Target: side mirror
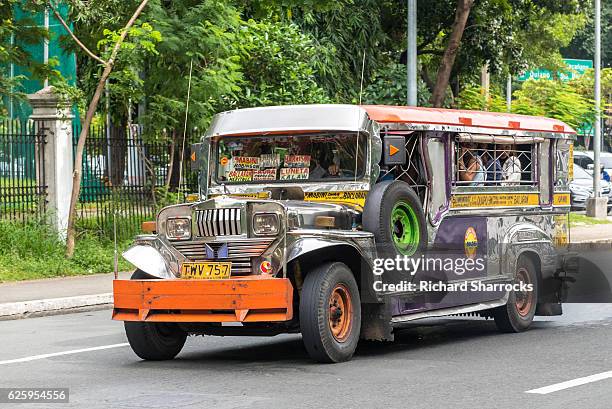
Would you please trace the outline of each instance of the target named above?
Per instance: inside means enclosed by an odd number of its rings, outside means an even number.
[[[400,135],[386,135],[383,140],[383,165],[402,165],[406,163],[406,156],[405,137]]]
[[[587,170],[588,170],[592,171],[594,168],[594,164],[588,164],[587,166]]]
[[[204,161],[204,157],[202,153],[202,148],[204,144],[202,143],[196,143],[191,145],[190,159],[191,167],[191,171],[198,171],[201,167]]]

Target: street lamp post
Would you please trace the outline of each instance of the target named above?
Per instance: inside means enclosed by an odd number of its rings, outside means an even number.
[[[601,117],[600,113],[601,101],[600,69],[601,65],[601,39],[600,34],[601,18],[601,4],[600,0],[595,0],[595,20],[594,18],[595,27],[594,84],[595,108],[596,112],[594,133],[593,146],[594,155],[593,159],[594,163],[593,176],[593,196],[587,202],[587,215],[592,217],[603,218],[607,216],[607,198],[600,197],[600,181],[601,177],[600,164],[601,134]]]
[[[407,0],[408,11],[407,16],[407,89],[407,106],[417,106],[417,48],[416,44],[417,40],[417,0]]]

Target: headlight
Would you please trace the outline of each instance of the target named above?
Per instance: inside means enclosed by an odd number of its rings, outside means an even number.
[[[253,232],[257,235],[274,235],[278,234],[280,225],[278,215],[273,213],[258,213],[253,216]]]
[[[191,238],[191,218],[168,218],[166,224],[166,235],[168,239],[173,240],[187,240]]]

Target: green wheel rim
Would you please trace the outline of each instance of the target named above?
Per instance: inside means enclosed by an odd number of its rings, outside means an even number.
[[[393,242],[397,250],[403,255],[410,256],[416,252],[419,244],[420,233],[417,216],[411,206],[404,202],[400,201],[394,205],[391,215],[391,233]]]

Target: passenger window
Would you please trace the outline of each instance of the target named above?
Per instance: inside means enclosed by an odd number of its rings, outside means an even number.
[[[459,134],[455,140],[454,149],[454,172],[453,185],[457,187],[464,186],[536,186],[534,167],[535,150],[538,146],[534,143],[523,143],[529,140],[525,138],[497,137],[486,135]]]
[[[567,187],[570,181],[573,177],[573,146],[569,140],[558,140],[555,158],[555,168],[554,187]],[[588,158],[580,158],[582,159],[580,163],[586,167]]]

